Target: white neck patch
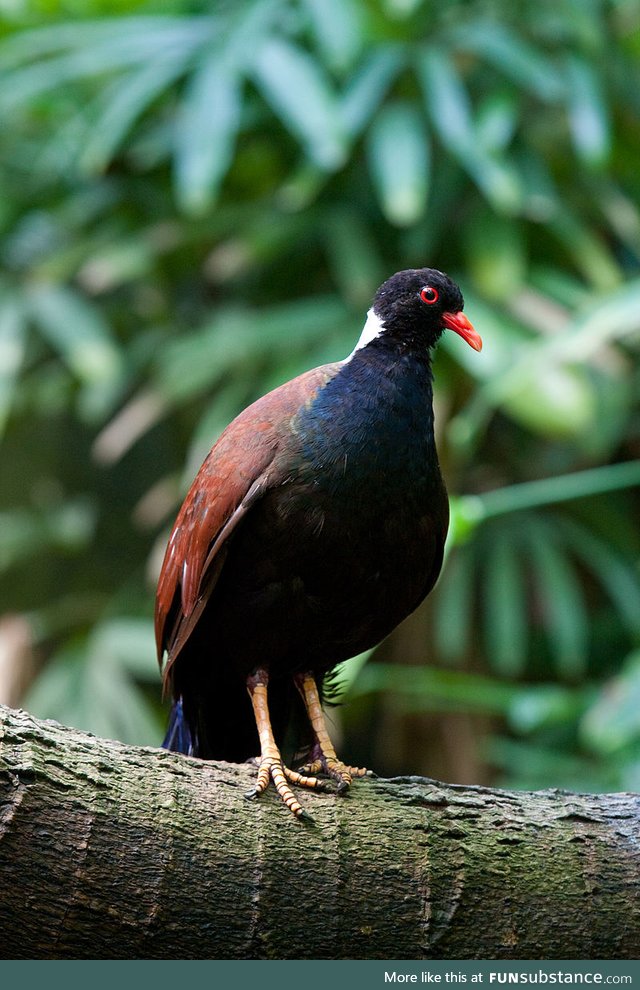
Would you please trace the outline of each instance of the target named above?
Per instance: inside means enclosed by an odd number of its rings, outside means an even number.
[[[384,332],[385,327],[381,320],[375,313],[372,307],[368,312],[366,321],[358,341],[354,349],[346,360],[349,361],[358,350],[365,347],[373,340],[379,336]]]

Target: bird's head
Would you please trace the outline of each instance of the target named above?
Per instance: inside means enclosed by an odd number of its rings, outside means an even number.
[[[457,333],[475,350],[480,351],[482,347],[481,338],[463,312],[464,300],[458,285],[443,272],[428,268],[399,271],[382,284],[376,294],[358,347],[362,347],[377,337],[393,339],[422,348],[434,346],[445,329],[450,329]]]

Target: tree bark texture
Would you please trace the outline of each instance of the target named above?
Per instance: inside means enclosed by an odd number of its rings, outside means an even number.
[[[346,798],[303,791],[301,799],[316,823],[297,822],[270,790],[257,802],[244,799],[256,775],[253,767],[204,762],[155,749],[126,746],[0,707],[0,942],[3,958],[447,959],[638,958],[640,954],[640,797],[631,794],[581,795],[555,791],[528,793],[445,785],[419,777],[356,781]]]

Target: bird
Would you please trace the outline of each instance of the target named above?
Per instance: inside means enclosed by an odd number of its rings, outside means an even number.
[[[249,405],[225,429],[206,457],[181,507],[169,539],[158,582],[155,616],[156,643],[165,692],[173,699],[164,748],[205,759],[255,763],[257,780],[247,797],[258,798],[272,784],[296,819],[310,818],[292,788],[348,790],[353,780],[370,772],[339,760],[326,727],[322,691],[338,664],[377,645],[422,602],[434,586],[441,569],[449,518],[448,498],[439,465],[434,436],[432,350],[445,330],[452,330],[478,352],[483,341],[464,313],[461,289],[447,274],[430,267],[395,272],[376,292],[358,343],[346,359],[307,371]],[[292,723],[303,727],[307,745],[304,765],[293,770],[281,755]]]

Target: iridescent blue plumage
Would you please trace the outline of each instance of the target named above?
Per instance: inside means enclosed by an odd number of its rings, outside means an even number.
[[[380,491],[393,499],[401,491],[408,497],[420,497],[425,491],[440,488],[440,478],[435,451],[432,402],[432,373],[427,353],[421,356],[399,353],[392,342],[380,338],[354,354],[300,412],[293,423],[293,430],[301,445],[301,462],[314,468],[316,485],[335,488],[345,496],[350,491],[375,498]]]
[[[188,722],[185,716],[182,697],[173,702],[166,734],[162,744],[163,748],[186,755],[192,755],[197,748],[192,737]]]

